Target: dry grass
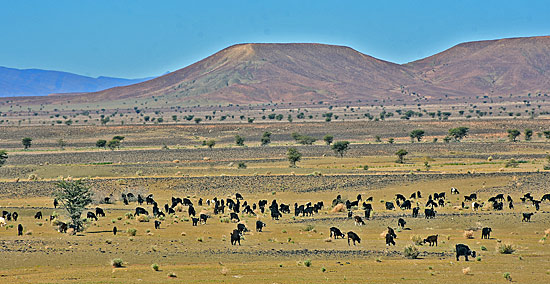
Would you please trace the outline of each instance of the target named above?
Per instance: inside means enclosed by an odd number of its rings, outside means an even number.
[[[469,239],[474,239],[474,231],[472,230],[465,230],[463,234],[464,238]]]

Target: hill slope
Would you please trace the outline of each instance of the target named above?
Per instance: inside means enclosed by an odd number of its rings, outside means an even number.
[[[126,79],[106,77],[101,77],[95,78],[64,72],[35,69],[20,69],[0,67],[0,97],[15,96],[37,96],[55,93],[95,92],[118,86],[124,86],[142,82],[151,78],[139,79]]]
[[[107,102],[154,98],[166,102],[192,105],[201,104],[249,104],[273,102],[348,101],[382,99],[391,98],[409,102],[419,98],[444,102],[448,99],[465,99],[482,95],[500,95],[550,92],[550,37],[532,37],[463,43],[435,55],[403,65],[380,60],[358,52],[348,47],[317,44],[241,44],[229,47],[192,65],[152,80],[124,87],[118,87],[94,93],[71,95],[71,103]],[[67,95],[42,98],[33,98],[33,102],[51,103],[67,101]]]
[[[528,38],[515,38],[463,43],[435,55],[410,63],[406,65],[418,77],[419,81],[410,87],[420,89],[428,85],[452,92],[459,90],[466,95],[486,95],[493,94],[504,95],[524,93],[546,92],[550,91],[550,37],[532,37]]]
[[[205,59],[187,67],[147,82],[130,86],[115,88],[96,93],[78,97],[82,100],[108,100],[158,96],[164,96],[170,101],[189,101],[199,103],[260,103],[274,101],[295,101],[357,99],[391,93],[400,93],[399,86],[409,81],[412,77],[411,72],[402,66],[370,57],[347,47],[316,44],[240,44],[225,49]],[[77,100],[73,96],[72,101]]]

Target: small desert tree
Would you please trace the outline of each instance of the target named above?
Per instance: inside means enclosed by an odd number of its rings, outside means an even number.
[[[296,148],[292,147],[288,149],[287,153],[287,157],[290,163],[290,167],[296,167],[296,163],[301,160],[302,155]]]
[[[22,139],[22,144],[24,147],[24,149],[27,149],[31,147],[32,143],[32,138],[26,137]]]
[[[235,142],[237,146],[244,146],[244,143],[245,139],[239,135],[235,135]]]
[[[332,147],[331,147],[334,152],[342,157],[349,148],[350,141],[338,141],[333,144]]]
[[[532,139],[533,131],[532,129],[525,129],[524,133],[525,139],[525,141],[530,141]]]
[[[546,139],[550,139],[550,131],[543,131],[543,133],[546,138]]]
[[[265,146],[271,143],[271,137],[272,133],[270,132],[264,132],[261,138],[261,145],[264,146]]]
[[[449,130],[448,135],[451,137],[455,139],[455,141],[459,141],[466,137],[468,135],[469,129],[468,127],[456,127],[458,128],[453,128]]]
[[[4,150],[0,150],[0,167],[4,165],[8,157],[8,155],[6,151]]]
[[[210,149],[211,149],[215,146],[216,142],[214,139],[209,139],[211,140],[207,140],[205,143],[206,146]]]
[[[333,141],[334,137],[333,135],[328,134],[324,136],[323,139],[326,144],[327,145],[331,145]]]
[[[425,131],[420,129],[416,129],[416,130],[411,131],[409,135],[411,139],[411,140],[413,143],[415,138],[419,143],[421,141],[425,134]]]
[[[515,129],[509,129],[507,130],[508,134],[508,137],[511,143],[512,142],[516,142],[517,137],[521,134],[519,130]]]
[[[58,138],[57,143],[61,150],[65,150],[64,149],[67,144],[66,141],[62,140],[64,139],[59,139]]]
[[[404,158],[408,153],[405,149],[401,149],[399,150],[394,154],[398,157],[397,163],[398,161],[398,163],[402,163],[404,162]]]
[[[107,144],[107,141],[105,140],[99,139],[101,140],[97,140],[95,146],[99,148],[105,148]]]
[[[116,150],[114,149],[120,148],[120,140],[114,139],[110,140],[107,144],[107,147],[111,150]]]
[[[86,206],[92,202],[92,193],[88,185],[82,180],[61,180],[55,184],[57,190],[54,194],[55,198],[67,212],[71,220],[73,226],[79,231],[82,229],[82,221],[81,216]]]

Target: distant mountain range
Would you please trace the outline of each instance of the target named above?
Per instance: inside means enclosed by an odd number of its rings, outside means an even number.
[[[227,103],[248,104],[272,102],[348,101],[392,98],[405,101],[426,100],[466,99],[471,97],[550,92],[550,37],[528,37],[463,43],[429,57],[402,65],[380,60],[343,46],[303,43],[275,44],[240,44],[229,47],[213,55],[187,67],[145,82],[91,93],[72,95],[71,102],[99,102],[122,101],[152,98],[181,104],[218,104]],[[38,99],[44,103],[54,103],[68,100],[61,95]]]
[[[94,78],[65,72],[34,69],[19,69],[3,67],[0,66],[0,97],[19,96],[40,96],[55,93],[72,93],[95,92],[118,86],[125,86],[142,82],[154,78],[132,79],[127,79],[107,77],[100,77]]]

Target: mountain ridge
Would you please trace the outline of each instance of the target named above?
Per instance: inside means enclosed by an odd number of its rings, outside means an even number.
[[[162,99],[166,102],[188,104],[209,104],[287,102],[377,100],[388,98],[405,101],[425,101],[474,97],[482,95],[504,95],[531,92],[546,92],[550,90],[550,36],[501,39],[461,43],[431,56],[404,64],[398,64],[386,61],[364,54],[349,47],[314,43],[243,43],[230,46],[188,66],[151,80],[123,87],[116,87],[98,92],[71,95],[71,102],[97,102],[122,101],[132,99]],[[52,104],[66,99],[66,95],[55,95],[41,101]]]
[[[99,91],[114,87],[134,84],[149,80],[153,78],[128,79],[104,76],[92,77],[62,71],[38,69],[38,68],[19,69],[0,66],[0,97],[21,96],[42,96],[54,93],[83,93]]]

